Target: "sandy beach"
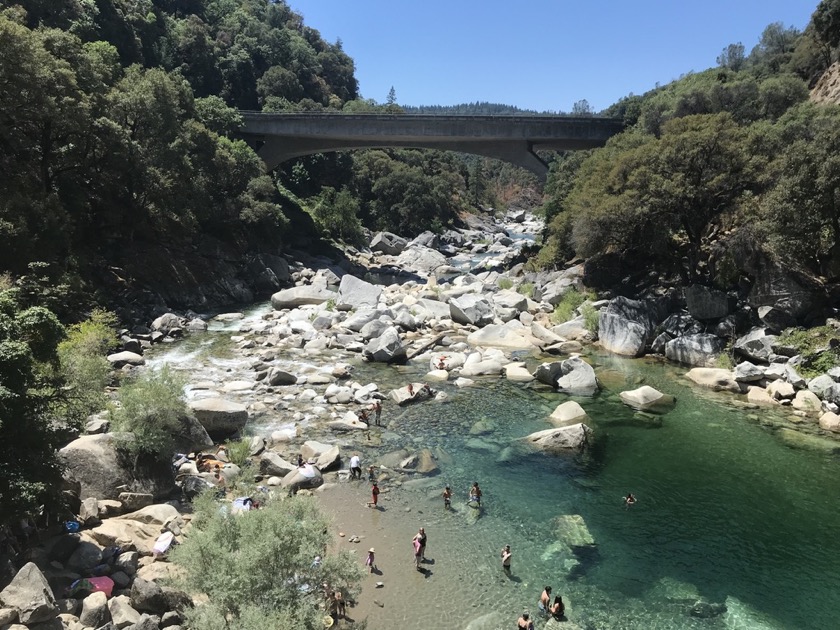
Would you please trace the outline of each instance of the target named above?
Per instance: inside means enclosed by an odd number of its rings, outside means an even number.
[[[366,506],[370,496],[370,484],[366,480],[329,483],[315,493],[322,508],[333,520],[334,545],[355,552],[360,564],[364,563],[369,548],[374,547],[377,570],[363,578],[361,593],[354,605],[347,608],[348,620],[340,621],[337,627],[352,628],[355,621],[367,620],[369,630],[400,628],[405,629],[464,628],[481,616],[480,628],[510,627],[524,607],[535,611],[541,587],[516,575],[515,560],[513,575],[507,578],[502,570],[499,555],[504,541],[493,542],[493,532],[481,529],[480,520],[474,521],[465,502],[467,488],[455,493],[452,510],[445,510],[441,495],[445,482],[440,478],[410,480],[403,484],[383,481],[378,510]],[[428,534],[426,560],[419,571],[414,566],[412,539],[422,525]],[[497,597],[500,587],[504,589],[506,596]],[[354,535],[361,540],[357,543],[348,542]]]

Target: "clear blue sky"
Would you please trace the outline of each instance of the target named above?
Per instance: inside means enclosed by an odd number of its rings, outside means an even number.
[[[804,30],[819,0],[521,0],[517,2],[489,0],[288,0],[289,5],[304,16],[305,24],[320,31],[329,43],[341,38],[344,50],[354,59],[362,96],[383,103],[392,85],[401,105],[447,105],[479,101],[502,103],[540,111],[570,111],[577,100],[586,99],[597,112],[630,93],[640,94],[689,72],[716,66],[716,58],[727,44],[743,42],[747,53],[756,45],[764,28],[775,21]]]

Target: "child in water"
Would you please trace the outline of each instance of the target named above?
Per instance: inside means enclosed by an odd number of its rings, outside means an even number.
[[[448,484],[443,492],[444,505],[445,509],[451,509],[451,497],[452,495],[450,487],[449,488]]]

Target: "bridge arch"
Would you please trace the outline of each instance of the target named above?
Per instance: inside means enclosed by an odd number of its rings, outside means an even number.
[[[269,170],[288,160],[317,153],[375,148],[429,148],[475,154],[509,162],[527,169],[544,178],[549,167],[535,154],[536,150],[578,150],[603,146],[609,138],[624,129],[622,121],[610,118],[558,116],[464,116],[408,114],[276,113],[241,112],[243,119],[239,134],[257,150]]]

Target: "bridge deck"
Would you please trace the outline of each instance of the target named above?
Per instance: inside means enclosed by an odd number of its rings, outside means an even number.
[[[548,168],[532,151],[537,150],[577,150],[603,146],[607,139],[624,129],[622,121],[608,118],[563,116],[497,116],[398,114],[284,113],[241,112],[243,119],[240,134],[258,147],[259,153],[270,169],[286,160],[314,153],[376,147],[410,147],[443,149],[483,155],[509,161],[544,175]]]

